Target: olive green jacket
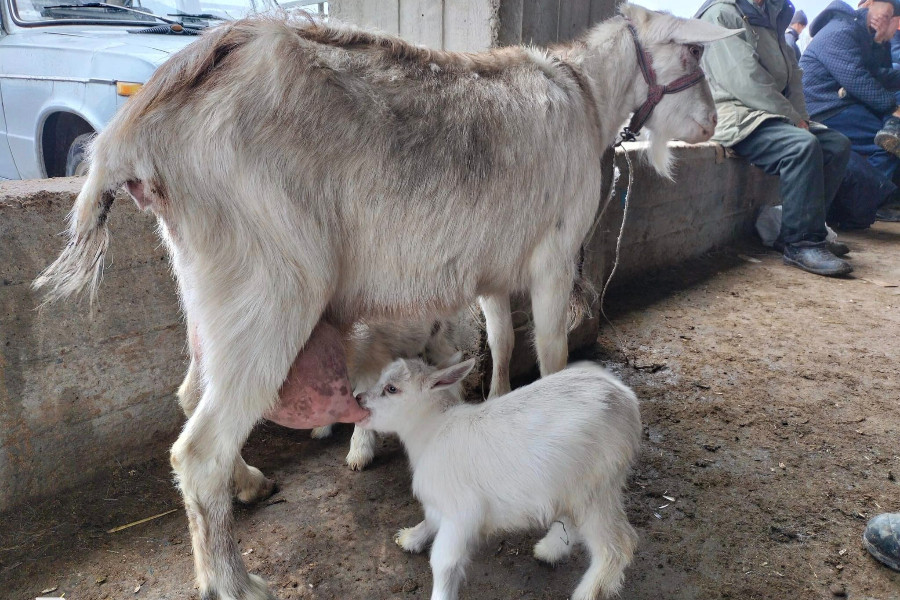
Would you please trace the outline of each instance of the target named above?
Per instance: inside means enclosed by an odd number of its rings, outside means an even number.
[[[761,15],[752,13],[749,4],[754,0],[712,0],[704,5],[696,17],[731,29],[744,29],[742,33],[710,44],[703,55],[702,66],[708,78],[718,112],[718,123],[713,140],[727,146],[733,146],[744,139],[766,120],[777,119],[793,124],[809,120],[802,88],[802,74],[793,51],[785,42],[781,22],[793,14],[793,6],[786,0],[765,0],[768,10],[768,23]]]

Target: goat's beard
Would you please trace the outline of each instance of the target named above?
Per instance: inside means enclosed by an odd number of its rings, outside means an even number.
[[[645,154],[646,160],[656,171],[660,176],[673,181],[673,159],[672,154],[668,146],[668,139],[664,136],[659,135],[653,132],[649,132],[649,140],[650,142]]]

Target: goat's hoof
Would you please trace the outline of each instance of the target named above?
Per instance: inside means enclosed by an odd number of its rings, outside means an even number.
[[[419,554],[423,552],[427,546],[427,542],[423,541],[417,534],[417,527],[407,527],[399,530],[394,537],[394,542],[402,549],[406,552],[414,554]]]
[[[253,574],[249,574],[250,582],[250,589],[247,590],[248,595],[246,596],[247,600],[278,600],[269,589],[265,581],[260,577]]]
[[[331,436],[333,431],[333,425],[327,425],[322,427],[312,428],[310,436],[313,439],[323,439],[327,438]]]
[[[369,465],[370,465],[374,458],[374,452],[367,449],[360,450],[360,449],[351,448],[346,458],[346,462],[350,469],[356,471],[362,471]]]
[[[276,481],[265,477],[259,469],[248,465],[246,476],[240,481],[235,481],[236,491],[236,497],[238,501],[244,504],[255,504],[271,496],[276,490]]]

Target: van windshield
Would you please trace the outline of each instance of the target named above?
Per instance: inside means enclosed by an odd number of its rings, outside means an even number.
[[[154,15],[196,27],[212,25],[221,20],[231,20],[271,10],[279,6],[275,0],[101,0],[94,2],[90,0],[12,0],[12,6],[18,21],[29,23],[80,21],[78,22],[161,23]],[[308,7],[313,12],[322,5],[314,4]],[[120,10],[118,6],[134,10]],[[309,1],[298,4],[309,5]],[[108,4],[116,6],[102,6]]]

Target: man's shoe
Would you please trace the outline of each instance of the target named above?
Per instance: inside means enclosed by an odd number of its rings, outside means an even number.
[[[812,273],[825,276],[840,276],[849,274],[853,270],[850,264],[831,253],[825,242],[812,245],[802,245],[787,244],[784,249],[783,262],[788,265],[794,266]]]
[[[889,514],[885,513],[872,518],[868,523],[863,536],[863,541],[866,548],[872,556],[892,569],[900,571],[900,513]]]
[[[830,241],[826,241],[826,247],[831,253],[838,257],[842,257],[850,253],[850,249],[846,244],[836,241],[832,242]],[[784,253],[785,244],[777,239],[773,244],[773,248],[778,251]]]
[[[884,126],[876,135],[874,139],[875,143],[886,151],[900,157],[900,118],[892,116],[885,122]]]
[[[875,215],[876,220],[886,222],[900,222],[900,208],[893,206],[883,206],[878,209]]]
[[[832,242],[827,240],[826,246],[829,251],[837,257],[841,257],[845,256],[850,253],[850,248],[846,244],[836,241]]]

